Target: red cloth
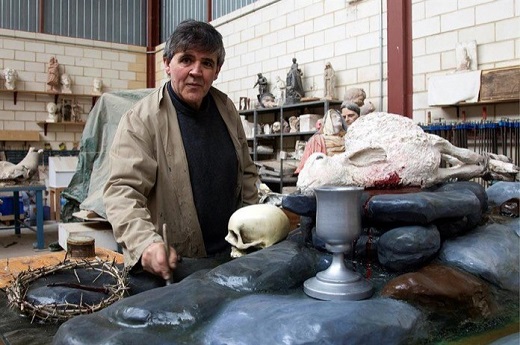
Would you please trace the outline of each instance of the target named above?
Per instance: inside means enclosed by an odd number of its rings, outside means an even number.
[[[325,141],[321,133],[316,133],[309,139],[305,146],[305,148],[300,161],[299,165],[295,171],[295,174],[299,173],[302,170],[305,163],[309,156],[316,152],[320,152],[326,154],[327,154],[327,150],[326,146]]]

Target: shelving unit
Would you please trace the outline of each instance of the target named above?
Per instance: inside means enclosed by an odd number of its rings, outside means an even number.
[[[297,178],[296,176],[284,176],[284,164],[298,164],[297,160],[278,159],[279,151],[285,151],[291,144],[293,148],[297,140],[306,140],[312,136],[315,132],[311,131],[288,133],[282,131],[278,133],[264,134],[258,132],[259,124],[272,124],[277,121],[282,124],[292,116],[299,116],[305,114],[318,114],[323,115],[331,108],[339,109],[342,101],[318,100],[320,101],[304,102],[278,107],[253,109],[239,111],[240,115],[245,116],[248,121],[253,120],[254,128],[254,133],[253,138],[248,139],[252,146],[252,159],[258,164],[267,160],[271,162],[275,161],[275,165],[279,168],[279,176],[264,176],[260,179],[265,183],[278,188],[280,193],[285,185],[295,185]],[[259,152],[258,147],[263,144],[271,145],[273,149],[273,153],[265,153]]]
[[[79,126],[83,127],[85,126],[85,122],[75,122],[67,121],[64,121],[60,122],[39,122],[37,123],[38,125],[43,127],[44,129],[44,135],[47,135],[48,127],[50,125],[56,125],[75,126]]]
[[[13,102],[16,106],[17,102],[17,98],[18,94],[44,95],[46,95],[54,97],[54,103],[57,103],[60,96],[67,97],[88,98],[92,98],[92,107],[94,106],[99,96],[97,95],[77,94],[59,93],[44,91],[17,90],[12,90],[0,89],[0,93],[12,94],[13,98]]]

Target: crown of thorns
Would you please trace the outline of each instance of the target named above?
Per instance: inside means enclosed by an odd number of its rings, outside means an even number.
[[[58,322],[65,321],[75,316],[83,314],[88,314],[102,309],[123,298],[128,289],[127,270],[125,269],[121,270],[116,266],[115,261],[107,261],[96,258],[91,260],[75,261],[66,260],[53,266],[45,267],[23,271],[18,274],[6,289],[7,296],[10,308],[19,308],[21,313],[30,317],[32,323],[36,319],[45,322]],[[30,284],[38,279],[62,270],[73,270],[79,284],[69,284],[69,287],[83,288],[75,269],[82,269],[99,271],[98,276],[92,281],[95,282],[102,274],[108,274],[115,279],[115,284],[101,287],[97,287],[98,291],[104,292],[108,296],[97,304],[89,305],[83,302],[81,297],[79,304],[71,303],[61,303],[37,304],[32,303],[25,298]]]

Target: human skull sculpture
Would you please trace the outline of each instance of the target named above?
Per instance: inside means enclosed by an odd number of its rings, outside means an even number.
[[[280,133],[282,128],[281,122],[277,121],[273,123],[271,127],[272,133]]]
[[[286,238],[290,229],[290,223],[288,218],[284,212],[276,206],[269,204],[257,204],[243,207],[234,212],[228,223],[228,234],[224,239],[232,245],[231,256],[234,258],[242,256],[253,250],[266,248]]]

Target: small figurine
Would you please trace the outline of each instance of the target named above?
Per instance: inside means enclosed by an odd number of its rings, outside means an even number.
[[[344,97],[344,101],[356,104],[359,107],[363,107],[366,96],[364,89],[360,88],[349,88],[351,89],[347,89]]]
[[[345,103],[353,103],[357,105],[360,109],[361,113],[360,115],[365,115],[374,111],[375,111],[375,107],[369,100],[365,104],[366,94],[363,88],[351,88],[346,91],[344,98]]]
[[[72,106],[71,101],[67,100],[62,100],[61,113],[62,117],[62,121],[67,122],[71,122],[72,120]]]
[[[290,131],[290,133],[298,133],[299,131],[299,124],[300,120],[299,117],[295,116],[291,116],[289,119]]]
[[[7,90],[16,90],[16,82],[18,78],[18,75],[16,70],[11,68],[5,68],[2,73],[5,79],[5,86]]]
[[[325,66],[324,75],[324,86],[325,90],[324,94],[324,98],[328,100],[332,100],[335,99],[335,71],[332,66],[330,62],[327,62]]]
[[[60,79],[59,70],[59,64],[57,59],[53,55],[50,59],[48,67],[48,76],[47,80],[48,90],[50,92],[59,92]]]
[[[297,59],[293,57],[291,67],[287,75],[286,82],[286,102],[284,103],[291,104],[298,103],[305,94],[303,86],[302,77],[303,74],[301,70],[298,66]]]
[[[271,127],[271,133],[276,134],[276,133],[280,133],[282,129],[282,126],[280,122],[278,121],[277,121],[273,123]]]
[[[72,92],[71,87],[72,81],[69,75],[65,73],[63,74],[62,74],[60,79],[62,87],[62,93],[71,94]]]
[[[466,72],[476,70],[478,65],[477,58],[477,45],[475,40],[472,41],[460,42],[457,44],[455,52],[456,58],[456,66],[455,73],[462,72]]]
[[[77,104],[76,100],[72,105],[72,122],[82,122],[81,118],[82,112],[82,108],[78,102]]]
[[[274,90],[275,99],[277,100],[280,105],[284,103],[285,99],[285,95],[286,83],[278,76],[277,75]]]
[[[258,95],[258,106],[262,108],[272,108],[277,106],[279,104],[275,101],[275,97],[270,92],[266,92],[262,95]]]
[[[48,117],[46,120],[46,122],[50,123],[54,123],[58,121],[57,110],[57,105],[53,102],[49,102],[48,104],[47,102],[46,108],[48,113]]]
[[[268,91],[268,84],[267,79],[261,74],[263,73],[259,73],[257,75],[258,77],[257,82],[254,84],[253,88],[257,86],[258,84],[258,88],[259,94],[258,92],[259,98],[259,100],[262,96],[262,95]]]
[[[98,78],[94,78],[93,83],[92,95],[102,95],[103,83],[102,79]]]

